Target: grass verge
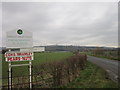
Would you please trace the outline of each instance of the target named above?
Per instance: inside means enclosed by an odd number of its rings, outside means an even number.
[[[85,70],[81,71],[80,73],[80,77],[77,78],[70,83],[64,86],[60,86],[60,88],[118,88],[118,84],[109,79],[108,80],[108,76],[106,72],[102,69],[94,64],[90,62],[87,62]]]

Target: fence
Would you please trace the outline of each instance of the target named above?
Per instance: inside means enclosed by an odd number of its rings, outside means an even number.
[[[85,55],[77,54],[75,55],[70,57],[66,59],[61,61],[57,61],[49,63],[41,64],[42,65],[37,65],[33,66],[32,72],[33,72],[32,78],[32,82],[33,88],[40,88],[44,87],[45,88],[54,87],[67,84],[68,83],[75,79],[76,77],[80,76],[80,71],[84,69],[85,67],[86,62],[87,60],[87,56]],[[12,88],[29,88],[29,77],[27,74],[26,76],[12,77]],[[8,78],[3,78],[3,83],[2,87],[4,88],[8,88],[7,82],[8,80]]]

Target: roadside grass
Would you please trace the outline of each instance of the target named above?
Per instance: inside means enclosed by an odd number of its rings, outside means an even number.
[[[60,88],[118,88],[118,84],[109,79],[108,80],[108,75],[107,74],[104,70],[92,63],[87,61],[86,67],[85,70],[81,71],[80,73],[80,77],[77,78],[70,83],[64,86],[57,87]]]

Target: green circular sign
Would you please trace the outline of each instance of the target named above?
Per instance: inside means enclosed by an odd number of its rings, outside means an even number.
[[[20,36],[23,32],[20,28],[17,32]]]

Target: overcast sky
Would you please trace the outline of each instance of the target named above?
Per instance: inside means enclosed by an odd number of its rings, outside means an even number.
[[[68,45],[97,46],[117,46],[118,42],[118,7],[117,2],[89,2],[81,3],[83,2],[56,2],[58,3],[50,2],[22,2],[4,2],[2,5],[2,28],[3,42],[4,40],[6,31],[14,30],[19,28],[33,32],[33,35],[34,45],[57,45],[55,44],[62,45]],[[2,44],[5,45],[5,42]]]

